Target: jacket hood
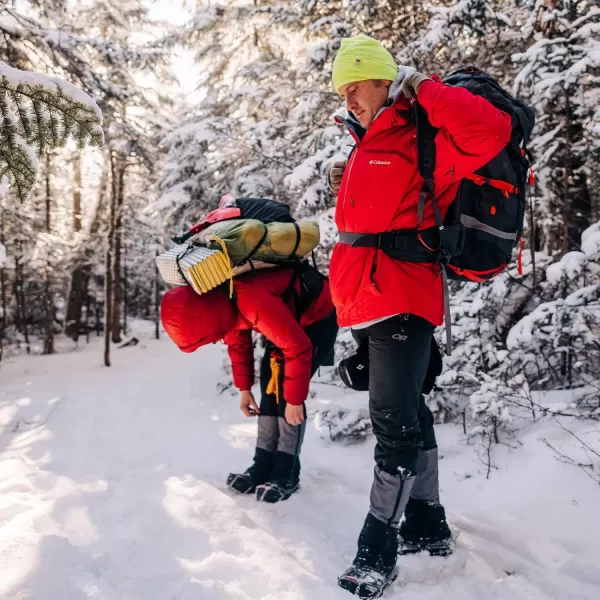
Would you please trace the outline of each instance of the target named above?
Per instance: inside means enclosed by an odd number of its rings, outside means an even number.
[[[236,313],[231,301],[221,289],[216,289],[202,295],[197,295],[188,285],[169,290],[164,294],[161,304],[161,322],[168,336],[183,352],[191,353],[201,346],[217,342],[236,326]]]

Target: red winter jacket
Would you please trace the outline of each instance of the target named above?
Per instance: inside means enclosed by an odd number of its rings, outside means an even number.
[[[254,382],[254,368],[252,330],[261,333],[281,350],[285,361],[284,378],[284,399],[291,404],[300,405],[305,401],[308,394],[311,370],[313,348],[304,328],[325,318],[334,310],[328,282],[324,281],[320,295],[306,308],[299,321],[296,317],[293,295],[287,303],[282,298],[289,289],[295,271],[288,268],[277,268],[270,270],[264,270],[234,278],[236,312],[233,303],[222,289],[216,289],[206,294],[198,295],[188,286],[175,287],[164,294],[161,304],[161,320],[168,335],[183,352],[190,353],[202,346],[222,340],[227,344],[232,364],[234,383],[239,390],[250,390]],[[296,292],[300,291],[300,282],[296,281]]]
[[[282,351],[285,363],[283,388],[285,401],[294,405],[301,405],[308,396],[313,350],[312,343],[303,328],[327,317],[334,310],[328,282],[326,280],[320,295],[306,308],[298,323],[293,298],[287,303],[281,298],[288,289],[294,274],[292,269],[278,269],[257,272],[251,275],[245,275],[234,279],[234,285],[238,316],[236,325],[224,338],[231,359],[234,384],[240,390],[250,390],[254,382],[254,368],[253,349],[251,332],[254,330],[262,334]],[[300,284],[296,281],[296,291],[299,292]]]
[[[383,110],[371,125],[361,141],[355,136],[357,145],[348,162],[338,195],[336,214],[338,231],[360,233],[377,233],[401,229],[415,229],[418,224],[418,200],[423,180],[417,170],[416,126],[409,121],[410,103],[401,93],[391,106]],[[411,313],[422,317],[437,326],[443,323],[443,300],[440,268],[434,264],[411,263],[393,259],[377,249],[337,244],[332,255],[329,273],[333,298],[340,326],[350,326],[400,313]],[[456,194],[461,178],[476,171],[501,151],[511,139],[511,117],[483,99],[462,88],[452,87],[433,81],[424,81],[419,88],[418,100],[427,112],[430,121],[439,131],[436,137],[436,165],[434,180],[436,198],[443,216]],[[436,226],[431,202],[426,201],[422,229]]]

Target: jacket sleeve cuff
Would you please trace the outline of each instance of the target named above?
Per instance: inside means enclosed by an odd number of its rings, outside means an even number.
[[[254,384],[254,378],[247,376],[236,376],[235,373],[233,377],[235,386],[239,391],[251,390]]]
[[[303,404],[307,395],[286,395],[285,400],[288,404],[296,406],[299,406]]]
[[[308,397],[310,380],[308,378],[304,381],[304,377],[302,383],[289,381],[284,382],[284,396],[287,403],[297,406],[302,405]],[[310,378],[310,371],[309,376]]]

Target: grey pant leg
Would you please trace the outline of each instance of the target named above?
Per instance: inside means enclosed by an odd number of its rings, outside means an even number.
[[[276,452],[279,436],[279,431],[278,416],[261,415],[258,416],[258,431],[256,447],[263,449],[269,452]]]
[[[306,428],[306,417],[300,425],[294,426],[288,424],[284,417],[279,417],[279,421],[278,425],[279,429],[279,438],[277,446],[278,451],[297,456],[299,456]]]
[[[379,520],[396,528],[403,514],[411,494],[411,490],[415,480],[415,476],[404,477],[400,475],[392,475],[376,466],[374,470],[374,478],[371,490],[370,499],[370,513]]]
[[[434,448],[429,450],[421,450],[419,458],[418,473],[410,494],[411,499],[435,503],[439,503],[439,481],[438,458],[438,449]]]

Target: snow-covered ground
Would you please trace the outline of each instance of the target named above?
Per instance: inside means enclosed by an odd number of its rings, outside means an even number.
[[[251,455],[256,424],[240,414],[235,397],[215,394],[224,355],[215,345],[184,356],[167,339],[155,341],[146,336],[138,346],[113,350],[113,368],[103,368],[100,342],[68,354],[15,358],[0,368],[0,599],[5,600],[214,600],[218,599],[319,600],[351,598],[335,585],[337,575],[350,563],[367,505],[372,469],[372,437],[354,445],[326,442],[310,424],[303,454],[302,489],[281,505],[258,504],[250,497],[232,497],[222,485],[229,470],[246,468]],[[457,552],[447,559],[418,556],[401,559],[400,577],[384,597],[401,600],[481,600],[600,599],[600,487],[580,469],[560,463],[540,438],[567,453],[578,445],[570,435],[551,422],[530,425],[513,445],[494,449],[496,466],[489,481],[477,451],[466,443],[459,426],[438,426],[443,497],[457,541]],[[310,403],[311,411],[332,404],[364,408],[367,398],[322,384],[312,387],[318,394]],[[572,429],[580,436],[598,435],[598,425],[575,423]]]

